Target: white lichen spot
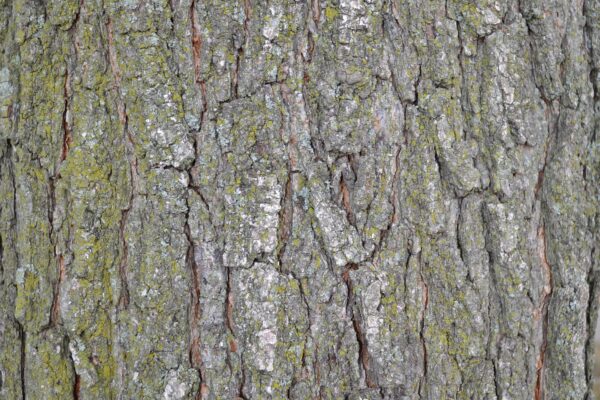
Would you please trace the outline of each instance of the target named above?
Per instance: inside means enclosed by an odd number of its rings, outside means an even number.
[[[487,9],[483,10],[483,15],[485,23],[491,25],[496,25],[502,22],[500,18],[491,10],[490,9]]]
[[[174,372],[171,372],[169,380],[167,384],[163,393],[163,398],[166,400],[177,399],[181,399],[185,397],[187,392],[187,385],[179,380]]]
[[[258,339],[258,352],[256,360],[257,360],[257,365],[260,370],[267,371],[273,371],[273,364],[275,356],[275,346],[277,342],[277,335],[273,329],[265,329],[257,333]]]
[[[262,32],[263,36],[269,40],[273,40],[277,36],[278,28],[279,23],[281,19],[281,13],[277,12],[275,9],[271,8],[271,16],[266,19]]]
[[[15,274],[15,280],[18,286],[19,285],[23,285],[24,283],[25,268],[23,266],[19,266],[16,271]]]
[[[375,339],[377,338],[379,334],[380,328],[383,324],[383,318],[373,315],[369,315],[367,318],[367,327],[366,331],[368,340],[369,339]]]

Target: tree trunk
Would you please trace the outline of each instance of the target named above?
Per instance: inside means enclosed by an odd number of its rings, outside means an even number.
[[[592,342],[599,295],[598,229],[600,97],[600,0],[432,0],[243,0],[0,0],[0,397],[7,399],[577,399],[592,398]]]

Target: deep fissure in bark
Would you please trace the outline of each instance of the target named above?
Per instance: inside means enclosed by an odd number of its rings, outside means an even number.
[[[122,126],[129,164],[130,184],[131,185],[129,201],[127,207],[121,211],[121,217],[119,229],[119,233],[121,244],[121,260],[119,266],[119,271],[121,287],[118,304],[123,309],[127,309],[129,305],[129,285],[127,276],[128,258],[129,249],[125,232],[130,212],[133,206],[135,193],[137,170],[137,159],[135,155],[134,143],[128,127],[128,119],[126,103],[122,100],[121,78],[121,74],[117,59],[116,48],[115,49],[113,26],[111,19],[109,18],[106,24],[108,39],[108,57],[117,94],[117,107],[119,119]]]
[[[539,400],[544,398],[543,379],[544,364],[547,345],[548,317],[548,307],[553,291],[553,286],[552,269],[547,260],[546,251],[546,237],[543,223],[539,226],[537,236],[540,261],[547,281],[544,285],[541,303],[538,310],[536,310],[537,318],[542,318],[542,343],[540,347],[540,352],[536,361],[536,376],[535,399]]]
[[[369,353],[365,336],[363,331],[361,318],[355,310],[355,303],[353,285],[350,275],[350,270],[358,270],[358,265],[354,264],[349,264],[345,269],[342,275],[342,278],[347,287],[347,298],[346,311],[350,318],[356,335],[356,339],[358,343],[359,350],[358,355],[358,362],[364,373],[366,386],[370,388],[376,388],[377,386],[376,379],[371,372],[369,364]]]

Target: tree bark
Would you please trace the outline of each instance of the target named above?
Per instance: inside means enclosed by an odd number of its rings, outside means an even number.
[[[0,0],[0,398],[14,399],[592,399],[592,347],[599,293],[598,232],[600,12],[600,0],[431,0],[242,0]]]

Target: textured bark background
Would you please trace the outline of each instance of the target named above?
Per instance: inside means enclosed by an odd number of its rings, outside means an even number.
[[[598,301],[598,235],[600,0],[297,0],[0,0],[0,397],[4,399],[338,399],[592,399],[592,341]]]

